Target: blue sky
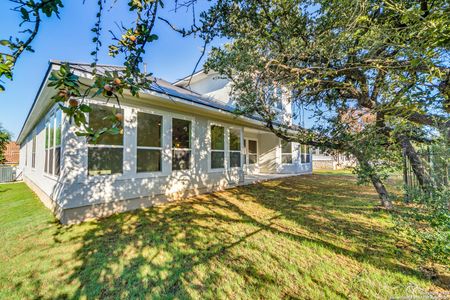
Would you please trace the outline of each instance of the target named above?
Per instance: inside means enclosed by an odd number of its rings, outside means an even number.
[[[26,116],[45,73],[50,59],[80,62],[91,62],[92,58],[89,54],[93,49],[91,28],[95,22],[96,6],[97,1],[87,0],[83,6],[83,0],[64,0],[65,7],[61,10],[61,19],[53,18],[45,18],[38,36],[32,45],[36,53],[25,53],[16,64],[13,81],[6,82],[6,92],[0,92],[0,123],[13,134],[13,139],[17,138]],[[159,35],[159,39],[148,47],[144,60],[148,65],[148,71],[171,82],[191,73],[201,53],[202,40],[193,37],[183,38],[160,21],[155,28],[155,33]],[[126,23],[131,21],[131,16],[126,6],[126,1],[120,1],[110,10],[106,9],[103,27],[103,39],[104,45],[99,56],[99,63],[120,65],[123,61],[119,58],[113,59],[107,55],[107,46],[109,42],[110,35],[106,30],[111,29],[117,32],[115,22],[121,22]],[[17,13],[10,10],[14,5],[8,1],[2,0],[0,4],[0,16],[1,20],[0,33],[0,39],[6,39],[11,35],[16,35],[19,30],[20,17]],[[162,15],[167,17],[180,26],[189,25],[192,20],[192,13],[185,10],[174,12],[172,1],[166,1],[166,7]],[[195,10],[199,11],[207,5],[205,1]],[[220,41],[213,43],[218,45]]]

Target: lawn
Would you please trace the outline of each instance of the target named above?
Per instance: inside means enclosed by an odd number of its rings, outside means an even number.
[[[353,175],[317,174],[275,180],[192,198],[149,209],[120,214],[101,220],[70,226],[59,226],[49,212],[23,183],[0,185],[0,237],[0,299],[38,298],[43,299],[66,298],[72,299],[121,298],[270,299],[288,298],[311,299],[387,299],[393,296],[404,296],[428,291],[445,292],[445,285],[442,281],[429,279],[422,273],[413,253],[415,247],[404,238],[395,234],[393,218],[390,214],[377,208],[378,200],[370,187],[357,186]]]

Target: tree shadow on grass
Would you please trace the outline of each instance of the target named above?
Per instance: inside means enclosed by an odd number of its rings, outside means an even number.
[[[313,178],[300,180],[296,178],[245,187],[208,195],[204,195],[158,207],[117,215],[92,223],[87,231],[81,236],[72,236],[73,241],[81,244],[72,257],[79,263],[65,283],[77,286],[75,295],[60,294],[57,298],[123,298],[231,298],[244,296],[250,298],[264,297],[269,293],[274,293],[279,297],[286,295],[301,297],[301,292],[284,287],[288,283],[278,278],[276,274],[261,267],[266,263],[272,268],[285,266],[287,258],[279,256],[275,250],[266,250],[270,243],[280,240],[287,243],[295,243],[297,248],[306,242],[363,263],[368,263],[381,270],[408,274],[418,278],[422,276],[419,272],[402,264],[393,262],[398,260],[398,255],[392,252],[395,241],[390,232],[364,223],[360,220],[341,217],[346,213],[359,214],[367,219],[378,215],[366,199],[362,200],[357,188],[343,185],[337,186],[333,191],[323,190],[325,184],[309,184],[308,180],[318,180]],[[336,241],[340,233],[351,236],[356,248],[348,247]],[[55,239],[64,239],[64,235],[73,227],[60,227]],[[327,287],[338,297],[345,297],[344,292],[327,283]],[[292,272],[298,276],[304,276],[306,271],[296,267]],[[326,284],[326,279],[312,278],[316,285]],[[340,194],[337,200],[333,197]]]
[[[0,188],[0,193],[6,192],[11,190],[11,188],[1,188],[1,185]]]

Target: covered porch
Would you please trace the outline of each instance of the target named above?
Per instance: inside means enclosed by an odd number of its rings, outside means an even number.
[[[243,146],[244,150],[243,161],[243,168],[245,180],[251,182],[295,175],[298,174],[308,174],[312,172],[311,152],[308,149],[297,143],[284,143],[273,133],[263,129],[244,127],[243,132]]]

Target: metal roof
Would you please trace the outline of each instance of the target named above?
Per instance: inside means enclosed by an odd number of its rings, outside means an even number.
[[[230,113],[235,113],[235,108],[210,97],[206,97],[185,88],[177,86],[165,80],[155,77],[150,77],[153,79],[147,90],[140,91],[143,93],[155,92],[169,97],[174,97],[196,104]],[[88,75],[93,74],[93,68],[90,63],[67,62],[56,60],[50,60],[45,76],[37,92],[32,105],[30,108],[25,121],[19,134],[18,140],[22,140],[26,124],[29,120],[33,110],[42,91],[45,87],[45,83],[54,66],[61,65],[68,63],[72,69]],[[103,75],[107,72],[112,72],[116,71],[120,73],[121,71],[126,70],[124,66],[98,64],[96,67],[97,73]],[[255,120],[258,118],[250,117],[250,118]]]
[[[180,98],[186,100],[202,105],[233,113],[236,109],[234,107],[226,104],[211,97],[206,97],[190,90],[173,84],[160,78],[152,77],[151,84],[147,90],[143,90],[140,92],[144,93],[151,91],[164,94],[170,97],[170,96]],[[103,75],[107,72],[117,71],[119,73],[126,68],[122,66],[102,65],[96,65],[97,73]],[[69,64],[72,69],[91,74],[93,73],[93,69],[92,64],[67,62]],[[58,61],[51,61],[51,63],[58,65],[66,64],[66,62]]]

